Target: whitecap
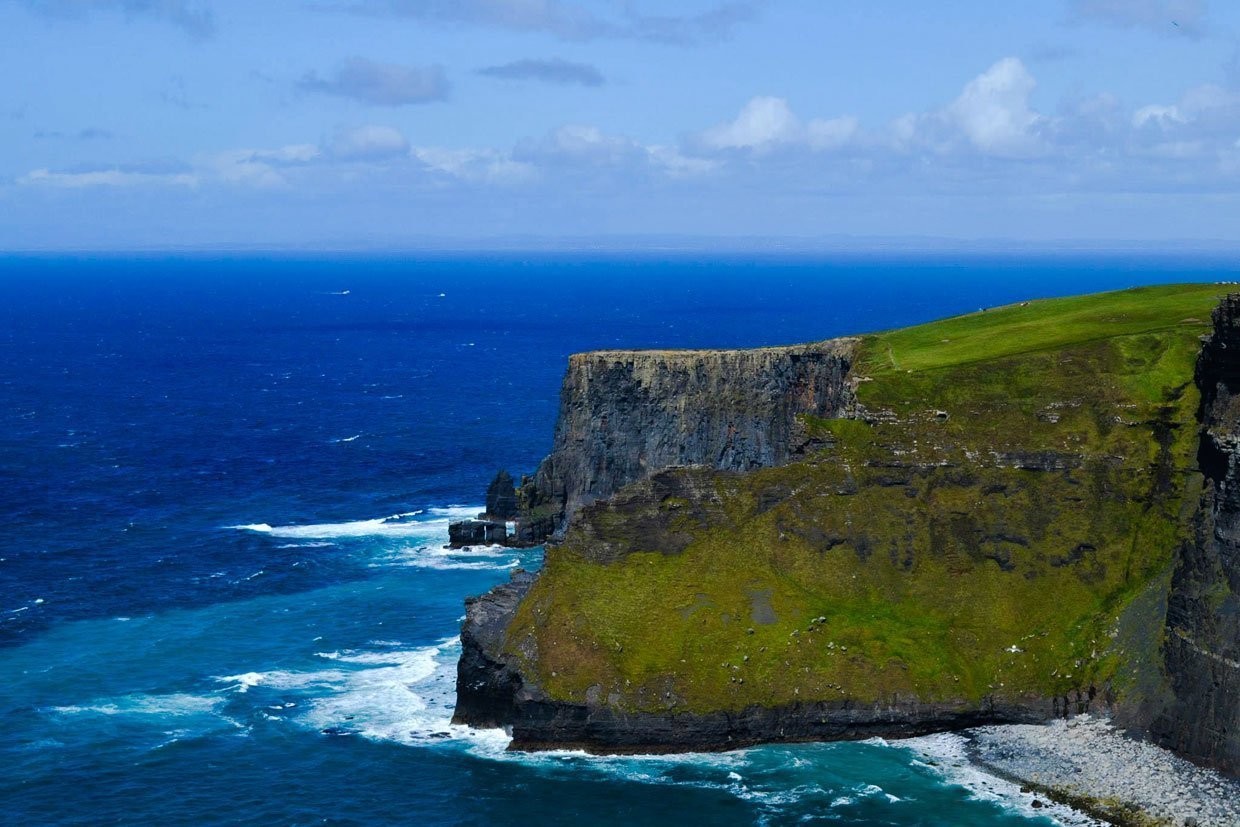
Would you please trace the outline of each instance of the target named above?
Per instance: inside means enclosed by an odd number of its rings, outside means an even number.
[[[346,650],[345,651],[319,652],[314,654],[318,657],[347,663],[368,664],[388,664],[397,665],[403,663],[407,653],[393,651],[385,652],[365,652],[354,650]]]
[[[341,438],[335,438],[329,441],[334,444],[347,443],[355,441],[363,435],[360,433],[349,437]]]
[[[261,673],[251,672],[234,675],[217,677],[216,681],[235,684],[232,688],[241,693],[245,693],[250,688],[263,682],[265,676]]]
[[[253,687],[262,686],[277,689],[302,689],[310,687],[333,688],[341,686],[348,675],[344,672],[339,670],[329,670],[305,672],[286,670],[274,670],[265,672],[248,672],[235,675],[216,677],[215,681],[232,685],[228,689],[243,694]]]
[[[299,692],[299,703],[284,701],[283,708],[291,711],[281,719],[298,726],[339,735],[350,734],[374,740],[384,740],[410,745],[453,743],[471,745],[486,754],[503,754],[510,739],[502,730],[478,730],[450,723],[455,700],[455,666],[459,651],[459,638],[453,637],[433,645],[406,649],[392,649],[398,642],[381,640],[382,651],[355,649],[315,653],[338,668],[300,671],[280,670],[224,676],[215,679],[240,694],[257,685],[267,689]]]
[[[324,539],[380,536],[421,539],[427,541],[436,538],[445,538],[449,522],[474,516],[480,511],[480,507],[455,507],[430,509],[431,519],[411,519],[422,515],[423,511],[412,511],[379,518],[334,523],[272,526],[269,522],[233,525],[228,528],[265,534],[275,537],[295,539]]]
[[[442,571],[462,570],[483,571],[503,571],[515,568],[521,565],[520,559],[515,557],[502,561],[464,561],[432,557],[415,557],[406,561],[402,565],[410,567]]]
[[[97,700],[86,704],[59,706],[51,708],[54,712],[65,715],[93,714],[98,715],[150,715],[178,717],[218,713],[226,699],[219,697],[204,696],[182,693],[159,695],[133,694],[110,699]]]

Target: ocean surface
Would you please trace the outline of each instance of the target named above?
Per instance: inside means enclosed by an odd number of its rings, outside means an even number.
[[[445,551],[448,519],[476,512],[494,471],[530,472],[550,446],[560,379],[570,352],[613,347],[737,347],[796,342],[899,326],[1021,299],[1172,281],[1235,279],[1236,261],[1117,256],[1013,257],[928,256],[446,255],[432,256],[7,256],[0,264],[0,824],[686,824],[1001,825],[1081,823],[1060,809],[1033,809],[1031,796],[968,767],[956,738],[757,748],[726,754],[625,758],[507,754],[505,733],[450,727],[462,600],[503,580],[513,566],[538,567],[541,550]]]

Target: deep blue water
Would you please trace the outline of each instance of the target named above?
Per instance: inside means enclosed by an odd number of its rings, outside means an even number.
[[[1101,257],[729,257],[540,255],[463,257],[0,257],[0,588],[0,823],[292,824],[684,823],[732,824],[814,822],[899,825],[1046,824],[1010,786],[973,774],[951,755],[955,740],[771,747],[713,756],[609,759],[506,754],[504,734],[448,727],[461,600],[502,580],[513,565],[538,566],[539,551],[444,552],[448,516],[474,511],[494,470],[531,471],[550,445],[560,378],[569,352],[602,347],[722,347],[785,343],[904,325],[1019,299],[1170,281],[1235,279],[1234,260]]]

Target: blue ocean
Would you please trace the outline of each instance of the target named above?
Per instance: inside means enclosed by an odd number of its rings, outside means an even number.
[[[1172,281],[1233,280],[1235,260],[1106,255],[981,257],[960,255],[748,256],[509,253],[501,254],[8,256],[0,259],[0,493],[4,517],[0,554],[0,823],[250,825],[684,824],[1000,825],[1080,823],[1060,808],[1034,808],[1017,787],[968,767],[958,738],[765,747],[724,754],[619,758],[507,752],[505,733],[450,726],[463,600],[507,578],[512,567],[537,568],[542,550],[445,550],[448,520],[476,512],[494,471],[531,472],[551,443],[561,376],[572,351],[624,347],[739,347],[798,342],[905,325],[1021,299]]]

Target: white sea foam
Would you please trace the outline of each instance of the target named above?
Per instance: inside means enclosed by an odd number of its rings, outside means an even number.
[[[320,670],[251,672],[216,678],[230,690],[241,694],[256,686],[275,690],[296,691],[304,695],[300,705],[284,702],[283,709],[298,709],[288,719],[298,725],[322,731],[414,745],[447,742],[477,745],[490,754],[502,753],[510,738],[501,731],[483,731],[451,724],[455,695],[455,663],[459,653],[459,638],[450,638],[431,646],[400,650],[394,641],[377,642],[384,651],[350,650],[316,653],[340,667]]]
[[[399,665],[406,659],[407,653],[397,651],[377,652],[366,652],[355,650],[344,650],[346,651],[321,652],[315,653],[317,657],[346,663],[369,664],[380,664]]]
[[[363,646],[314,653],[324,668],[249,672],[217,678],[226,693],[244,693],[258,687],[271,692],[259,695],[253,717],[273,724],[414,746],[459,749],[486,760],[520,763],[546,773],[594,774],[640,784],[682,786],[717,790],[757,806],[761,822],[778,819],[793,809],[817,808],[821,812],[852,806],[866,799],[901,808],[903,799],[872,783],[831,784],[814,772],[819,760],[812,754],[772,754],[773,747],[704,754],[629,756],[596,756],[572,749],[531,754],[506,752],[511,738],[501,730],[478,730],[450,723],[455,697],[455,665],[460,653],[460,638],[449,638],[430,646],[412,647],[394,640],[372,640]],[[1066,826],[1083,827],[1096,823],[1056,804],[1033,809],[1034,795],[1021,794],[1018,787],[983,773],[968,762],[963,739],[952,734],[890,743],[871,741],[873,746],[912,751],[916,766],[930,767],[947,783],[964,786],[974,798],[991,801],[1029,816],[1047,816]],[[795,778],[785,777],[794,768]]]
[[[130,694],[116,698],[105,698],[85,704],[62,707],[52,707],[52,711],[64,715],[159,715],[163,717],[181,718],[190,715],[218,715],[227,699],[222,697],[200,696],[184,693],[165,694]]]
[[[268,523],[259,523],[235,525],[228,528],[256,532],[279,538],[324,540],[324,539],[378,536],[428,540],[441,537],[445,540],[449,522],[474,516],[479,512],[479,507],[454,506],[446,508],[433,508],[428,511],[429,517],[420,519],[424,512],[419,510],[392,515],[387,517],[336,523],[274,526]]]
[[[522,564],[520,557],[515,555],[513,549],[496,545],[459,548],[449,548],[443,545],[443,537],[436,537],[427,542],[394,548],[377,558],[372,565],[387,565],[445,571],[453,570],[506,571]]]
[[[422,555],[416,554],[408,557],[401,565],[417,568],[444,571],[456,570],[493,571],[500,571],[512,569],[521,565],[520,558],[512,557],[501,560],[468,560],[457,557],[449,557],[430,554]]]
[[[967,752],[967,741],[964,736],[954,733],[942,733],[893,742],[893,746],[907,748],[923,760],[916,763],[934,770],[945,782],[966,788],[973,799],[993,802],[1029,817],[1046,817],[1066,827],[1105,827],[1104,823],[1063,805],[1048,801],[1038,794],[1022,792],[1019,785],[988,773],[971,762]],[[1036,808],[1032,806],[1035,799],[1042,801],[1044,807]]]
[[[334,444],[347,443],[355,441],[363,435],[360,433],[349,437],[341,438],[335,438],[329,441]]]

